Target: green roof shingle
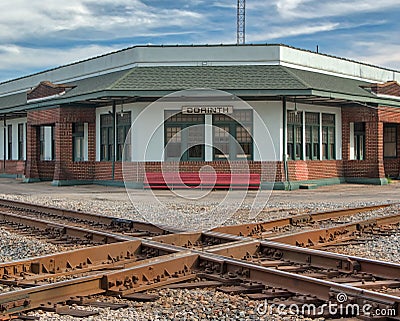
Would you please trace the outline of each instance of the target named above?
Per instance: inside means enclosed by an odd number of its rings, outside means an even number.
[[[226,90],[233,89],[248,90],[271,89],[277,90],[282,89],[306,89],[305,85],[281,66],[264,66],[250,65],[248,66],[177,66],[153,67],[145,67],[133,68],[130,72],[115,83],[111,89],[118,90],[179,90],[195,88],[208,88]]]

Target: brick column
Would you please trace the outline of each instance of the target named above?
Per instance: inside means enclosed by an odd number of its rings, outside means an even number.
[[[57,122],[55,125],[55,162],[54,177],[55,185],[57,185],[57,181],[61,181],[71,179],[71,175],[70,168],[72,164],[72,123],[68,122]]]
[[[40,178],[38,168],[39,150],[39,146],[38,127],[32,125],[28,123],[27,128],[27,136],[26,149],[27,147],[26,154],[26,165],[24,174],[25,178],[24,182],[33,182],[40,181]]]
[[[371,162],[375,168],[372,172],[372,177],[377,178],[385,178],[385,175],[383,159],[383,122],[377,121],[373,122],[366,122],[366,160]]]

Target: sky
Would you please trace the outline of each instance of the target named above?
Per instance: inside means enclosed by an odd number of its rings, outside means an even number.
[[[5,81],[136,45],[183,44],[236,44],[236,0],[70,0],[66,1],[54,0],[1,0],[0,5],[0,82]],[[246,43],[279,43],[315,51],[319,46],[319,52],[393,69],[400,70],[400,0],[246,0]]]

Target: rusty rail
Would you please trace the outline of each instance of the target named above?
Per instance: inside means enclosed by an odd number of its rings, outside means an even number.
[[[39,286],[0,295],[0,310],[3,318],[15,313],[54,304],[78,296],[84,296],[105,293],[122,296],[173,283],[190,280],[199,275],[209,279],[233,282],[242,286],[250,283],[257,284],[260,289],[273,286],[280,287],[284,285],[285,289],[293,294],[300,293],[313,296],[323,301],[332,299],[333,293],[345,293],[361,304],[370,303],[376,308],[397,309],[400,303],[400,297],[375,292],[347,284],[341,284],[326,280],[319,279],[273,268],[261,266],[250,262],[245,262],[213,253],[206,253],[187,250],[153,259],[145,260],[132,267],[110,272],[102,272],[93,276],[80,278],[49,285]],[[310,250],[302,249],[306,252],[313,252]],[[346,268],[349,270],[355,266]]]
[[[297,226],[313,222],[317,222],[329,219],[353,215],[359,213],[385,208],[394,204],[380,204],[382,205],[369,206],[361,208],[351,208],[315,213],[300,214],[285,218],[269,221],[228,226],[223,226],[212,229],[212,231],[242,236],[246,236],[258,238],[262,238],[264,233],[274,232],[278,229],[288,226]]]
[[[93,225],[97,225],[105,229],[116,229],[122,232],[132,233],[137,232],[147,233],[150,235],[160,235],[167,234],[171,231],[178,231],[176,228],[155,226],[156,225],[150,223],[107,216],[77,211],[39,205],[35,204],[31,204],[19,201],[0,199],[0,207],[34,213],[44,214],[49,217],[51,216],[59,218],[63,220],[69,219],[74,221]],[[142,236],[139,233],[138,236]]]
[[[391,215],[369,219],[331,227],[319,229],[312,229],[297,233],[269,238],[269,240],[282,243],[311,248],[319,248],[340,242],[349,240],[354,238],[361,233],[369,231],[373,232],[374,229],[382,226],[398,224],[400,223],[400,214],[394,214],[396,215]]]
[[[199,277],[227,284],[226,291],[254,291],[265,295],[270,287],[281,287],[295,299],[298,293],[311,296],[320,302],[334,299],[337,293],[346,293],[351,300],[360,304],[369,303],[375,308],[396,309],[397,315],[392,319],[400,319],[400,297],[393,296],[369,290],[378,288],[382,285],[388,286],[400,283],[400,265],[314,250],[270,241],[261,241],[246,237],[224,233],[219,229],[204,233],[182,233],[170,235],[156,236],[150,239],[144,239],[116,233],[99,232],[42,220],[20,217],[14,214],[0,213],[0,219],[9,220],[17,224],[32,225],[41,230],[52,228],[82,238],[91,238],[97,241],[110,244],[30,259],[0,264],[0,276],[5,284],[28,286],[22,290],[0,294],[0,319],[6,319],[15,313],[53,305],[75,297],[99,294],[118,295],[123,296],[174,283],[189,281]],[[397,214],[372,220],[352,223],[356,231],[373,228],[378,225],[392,224],[400,219]],[[37,281],[74,275],[75,279],[44,285]],[[304,217],[297,216],[290,224],[301,224],[309,221]],[[248,226],[244,227],[248,234],[256,235]],[[328,213],[322,213],[320,218],[326,219]],[[349,209],[354,213],[359,213],[360,209]],[[332,215],[343,216],[339,210]],[[287,224],[285,218],[277,224]],[[350,228],[343,225],[335,228],[343,229]],[[227,231],[231,233],[233,227],[227,227]],[[94,275],[85,276],[89,272]]]
[[[127,240],[123,236],[115,234],[92,230],[82,228],[65,224],[61,224],[50,221],[27,217],[9,213],[0,212],[0,221],[12,223],[18,225],[29,226],[41,231],[46,231],[55,235],[67,235],[79,239],[91,241],[92,243],[105,244],[123,241],[123,240]]]

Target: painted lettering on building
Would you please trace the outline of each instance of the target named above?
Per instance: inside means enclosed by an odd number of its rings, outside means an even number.
[[[233,106],[182,106],[182,114],[232,114],[233,112]]]

